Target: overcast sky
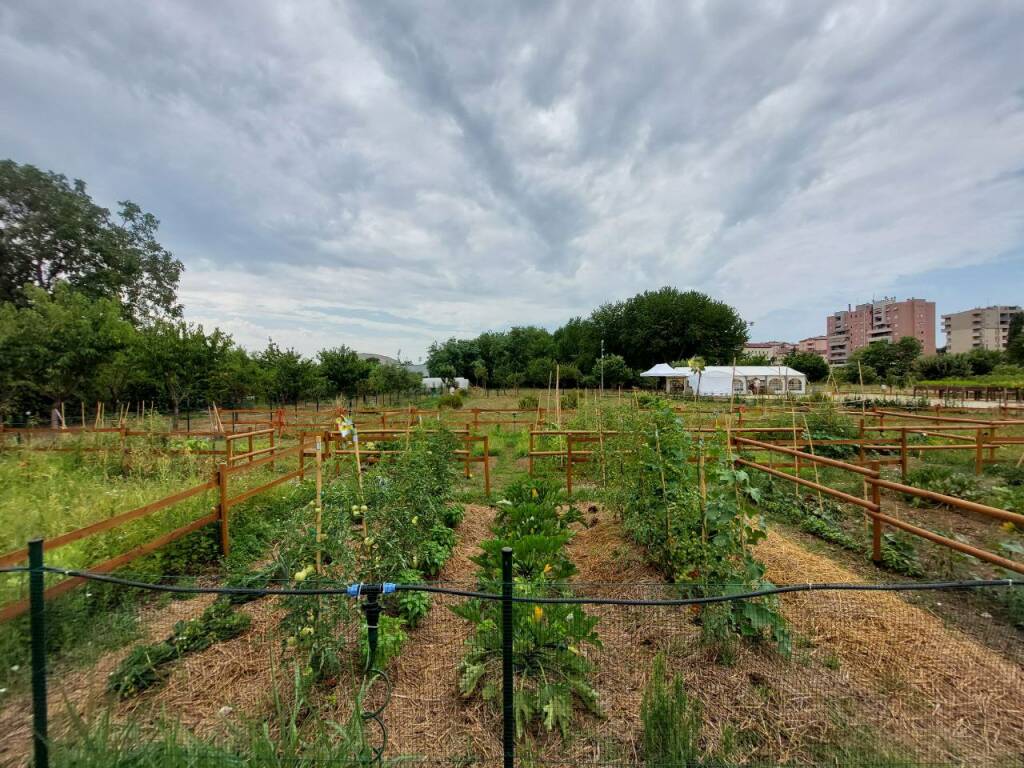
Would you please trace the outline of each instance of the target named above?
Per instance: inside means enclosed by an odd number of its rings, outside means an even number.
[[[5,0],[0,8],[0,155],[83,178],[101,204],[129,197],[162,219],[161,240],[187,265],[180,292],[189,319],[220,326],[249,348],[270,338],[306,352],[343,343],[364,350],[419,358],[433,339],[528,323],[554,327],[605,302],[664,285],[699,289],[733,304],[753,325],[753,339],[795,339],[824,332],[826,312],[890,293],[936,299],[940,315],[982,303],[1024,303],[1024,1],[953,0],[629,3],[613,0],[578,2],[253,2],[65,2]]]

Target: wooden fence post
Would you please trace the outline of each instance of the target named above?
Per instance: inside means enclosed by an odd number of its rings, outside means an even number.
[[[300,430],[299,437],[299,474],[300,480],[305,480],[305,450],[304,435]]]
[[[572,435],[568,435],[566,440],[567,450],[566,476],[567,496],[571,499],[573,488],[573,450]]]
[[[872,516],[872,559],[877,564],[881,563],[882,559],[881,549],[882,537],[882,524],[877,515]],[[870,483],[871,487],[871,501],[876,507],[876,512],[881,513],[881,491],[880,486],[876,483]],[[876,461],[870,463],[876,479],[879,475],[880,463]]]
[[[229,528],[229,478],[228,465],[222,462],[217,465],[216,479],[219,491],[218,513],[220,528],[220,550],[222,556],[227,557],[230,551]]]
[[[979,476],[982,472],[983,462],[984,432],[982,428],[978,428],[976,431],[975,440],[976,445],[975,452],[975,474]]]
[[[900,442],[900,454],[901,480],[906,483],[908,472],[908,456],[907,433],[907,429],[905,426],[901,429]]]
[[[248,462],[250,465],[253,461],[253,457],[252,454],[254,450],[254,442],[252,432],[252,430],[250,429],[247,441],[247,452],[249,453]]]
[[[483,466],[485,489],[485,495],[489,497],[491,492],[490,477],[490,470],[489,461],[490,457],[489,448],[489,436],[484,434],[484,461]]]

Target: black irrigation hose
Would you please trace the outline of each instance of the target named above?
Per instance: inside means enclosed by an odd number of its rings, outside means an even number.
[[[798,592],[823,591],[916,591],[973,589],[991,587],[1024,587],[1024,580],[1006,579],[993,579],[918,583],[914,582],[872,584],[841,583],[809,583],[778,586],[729,594],[688,598],[643,600],[639,599],[587,597],[543,597],[513,596],[511,602],[534,604],[574,604],[666,607],[710,604]],[[167,584],[155,584],[88,572],[47,566],[44,571],[71,577],[154,591],[171,593],[266,596],[281,595],[285,596],[352,595],[349,587],[333,587],[269,589],[262,588],[186,586]],[[394,591],[417,591],[477,599],[500,601],[504,598],[499,594],[443,587],[429,584],[393,584]],[[28,572],[28,567],[0,568],[0,573]],[[363,585],[366,592],[371,587],[381,585]]]

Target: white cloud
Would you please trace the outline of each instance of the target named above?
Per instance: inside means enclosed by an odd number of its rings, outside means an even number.
[[[557,324],[607,301],[666,284],[703,289],[735,304],[763,335],[795,338],[820,331],[825,312],[940,268],[990,262],[1024,252],[1024,87],[1018,66],[1024,7],[1015,3],[914,2],[558,3],[543,4],[263,2],[69,5],[25,0],[0,10],[4,155],[84,178],[104,204],[132,198],[162,218],[164,241],[188,267],[181,291],[189,317],[226,328],[247,346],[260,346],[268,336],[307,352],[340,343],[387,353],[421,354],[432,339],[523,323]]]

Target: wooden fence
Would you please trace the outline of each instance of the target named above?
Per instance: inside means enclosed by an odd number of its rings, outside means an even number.
[[[249,462],[234,465],[224,462],[218,464],[213,476],[209,481],[180,491],[137,508],[47,540],[44,545],[47,552],[126,524],[165,509],[211,490],[218,491],[217,503],[210,513],[117,556],[88,567],[91,572],[100,573],[109,572],[212,523],[219,523],[220,548],[223,555],[227,555],[230,549],[230,509],[244,501],[292,479],[305,477],[305,461],[308,441],[300,437],[298,444],[290,447],[276,445],[270,453],[257,460],[250,456],[235,456],[234,459],[247,458]],[[298,456],[298,468],[277,476],[262,484],[233,495],[230,487],[232,478],[270,464],[274,464],[292,456]],[[26,599],[0,607],[0,621],[5,621],[20,615],[27,610],[28,604]],[[49,599],[65,593],[84,580],[70,577],[47,589],[44,595]],[[24,547],[0,555],[0,567],[15,565],[25,560],[27,556]],[[239,440],[246,435],[238,435]]]

